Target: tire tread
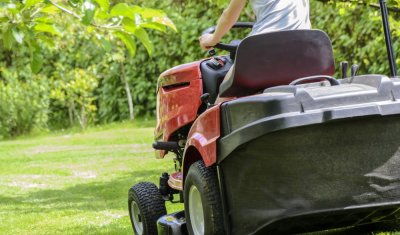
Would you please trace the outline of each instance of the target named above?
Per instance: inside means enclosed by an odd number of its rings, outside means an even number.
[[[156,185],[152,183],[148,182],[141,182],[130,188],[128,195],[128,205],[130,216],[131,216],[130,204],[134,199],[137,203],[142,217],[142,221],[145,235],[157,235],[157,220],[168,212],[166,212],[165,202],[162,198]],[[134,230],[133,221],[131,219],[132,226]]]
[[[212,213],[210,214],[211,218],[211,230],[209,234],[216,235],[225,234],[224,229],[223,217],[222,208],[222,204],[220,194],[219,184],[218,184],[216,167],[214,166],[206,167],[203,161],[198,161],[193,163],[189,170],[188,177],[189,178],[189,174],[193,174],[195,177],[199,177],[201,181],[206,183],[203,192],[206,199],[207,203],[211,208]]]

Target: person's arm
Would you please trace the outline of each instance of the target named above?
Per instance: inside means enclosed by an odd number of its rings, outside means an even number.
[[[231,0],[228,6],[223,12],[218,21],[215,32],[211,34],[202,35],[199,40],[200,40],[200,45],[202,48],[206,50],[219,43],[222,38],[230,29],[238,19],[242,10],[246,4],[246,0]]]

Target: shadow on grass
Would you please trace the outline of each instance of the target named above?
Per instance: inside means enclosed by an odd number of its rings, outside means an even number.
[[[130,226],[127,199],[128,191],[131,186],[141,181],[157,182],[161,173],[159,170],[147,170],[133,172],[109,181],[85,183],[63,189],[47,189],[29,193],[23,196],[9,197],[0,195],[0,202],[1,214],[6,215],[10,219],[17,221],[20,219],[20,215],[34,215],[47,215],[51,219],[51,215],[59,217],[64,217],[68,225],[60,226],[64,228],[67,226],[68,230],[67,234],[126,234],[132,231]],[[76,222],[73,218],[75,213],[81,217],[85,217],[84,221],[80,222]],[[66,234],[62,231],[52,231],[56,234]],[[27,227],[21,229],[27,231],[30,229]],[[39,216],[36,222],[41,223]],[[33,223],[36,223],[34,219]]]
[[[65,189],[49,190],[42,190],[30,193],[28,195],[21,197],[5,197],[0,195],[0,205],[3,204],[26,205],[22,207],[12,208],[13,213],[16,209],[21,213],[28,213],[49,211],[70,210],[95,211],[118,209],[125,208],[127,205],[127,196],[129,188],[134,184],[143,181],[157,182],[158,177],[162,173],[157,170],[147,170],[145,171],[133,172],[130,174],[105,182],[94,182],[76,185]],[[27,208],[26,206],[30,204]]]

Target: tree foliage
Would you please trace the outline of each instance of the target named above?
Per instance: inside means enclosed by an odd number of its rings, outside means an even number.
[[[390,72],[388,63],[381,15],[379,7],[379,1],[327,1],[328,3],[321,1],[314,1],[312,4],[312,23],[314,28],[318,28],[326,31],[332,40],[337,64],[341,61],[347,61],[360,65],[360,74],[372,73],[389,75]],[[399,39],[400,33],[400,14],[396,11],[400,1],[388,1],[388,6],[392,9],[389,13],[389,18],[391,26],[395,54],[400,47],[400,43]],[[400,58],[397,58],[397,65],[400,61]]]
[[[124,3],[111,3],[107,0],[70,0],[66,1],[46,0],[28,0],[22,1],[10,0],[2,1],[0,3],[0,82],[2,102],[0,104],[0,138],[5,136],[16,135],[29,131],[34,127],[48,128],[48,124],[61,127],[79,123],[83,129],[89,123],[94,123],[97,119],[96,97],[95,92],[102,74],[98,73],[99,66],[95,65],[94,61],[102,62],[110,56],[115,57],[118,53],[127,49],[128,54],[123,53],[123,57],[135,58],[138,41],[142,44],[150,57],[154,51],[154,47],[147,30],[166,32],[168,27],[176,32],[176,27],[163,11]]]
[[[145,47],[150,55],[154,52],[154,48],[146,29],[153,29],[161,31],[165,31],[167,26],[175,30],[175,26],[163,11],[149,8],[143,8],[136,5],[130,5],[126,3],[118,3],[110,7],[109,0],[70,0],[66,1],[46,0],[26,0],[24,1],[11,0],[0,3],[0,21],[2,24],[2,39],[4,48],[9,50],[16,49],[24,43],[28,46],[30,54],[32,71],[35,73],[39,72],[43,64],[42,44],[46,43],[51,46],[54,37],[62,35],[64,31],[60,28],[66,28],[70,25],[65,25],[63,19],[69,16],[75,18],[83,24],[87,26],[86,31],[89,33],[95,33],[97,39],[103,46],[107,50],[111,50],[112,41],[118,38],[124,43],[132,56],[136,54],[136,40],[140,41]]]
[[[207,56],[198,46],[198,37],[204,29],[215,24],[227,1],[223,0],[204,1],[200,0],[181,1],[171,0],[137,0],[134,5],[127,3],[111,3],[94,0],[85,5],[85,1],[54,2],[58,7],[48,1],[14,3],[17,10],[8,5],[13,1],[0,0],[0,28],[2,32],[0,39],[0,138],[16,135],[29,131],[33,128],[57,129],[77,125],[84,126],[92,124],[125,120],[130,118],[126,85],[131,92],[133,111],[136,116],[154,116],[156,81],[160,73],[173,66],[201,59]],[[337,64],[344,60],[361,65],[359,73],[370,73],[389,74],[380,13],[376,5],[379,1],[323,1],[311,0],[311,19],[313,27],[326,31],[332,40]],[[387,1],[390,8],[390,21],[392,29],[395,52],[399,49],[400,24],[399,13],[393,9],[399,7],[400,0]],[[160,19],[149,14],[140,14],[140,22],[134,17],[129,17],[133,11],[153,9],[163,9]],[[244,37],[248,32],[237,30],[223,39],[226,42]],[[251,9],[247,7],[241,17],[242,22],[254,20]],[[163,33],[172,27],[171,21],[175,23],[178,33]],[[20,17],[21,12],[29,13],[27,18]],[[136,24],[135,31],[129,24]],[[154,13],[160,10],[149,10]]]

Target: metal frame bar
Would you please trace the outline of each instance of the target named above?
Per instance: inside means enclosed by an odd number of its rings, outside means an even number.
[[[379,0],[382,17],[383,26],[384,30],[386,46],[387,50],[388,58],[389,62],[390,70],[392,77],[396,77],[397,75],[397,69],[395,57],[393,49],[393,46],[392,41],[390,28],[388,16],[388,10],[386,2],[386,0]]]

